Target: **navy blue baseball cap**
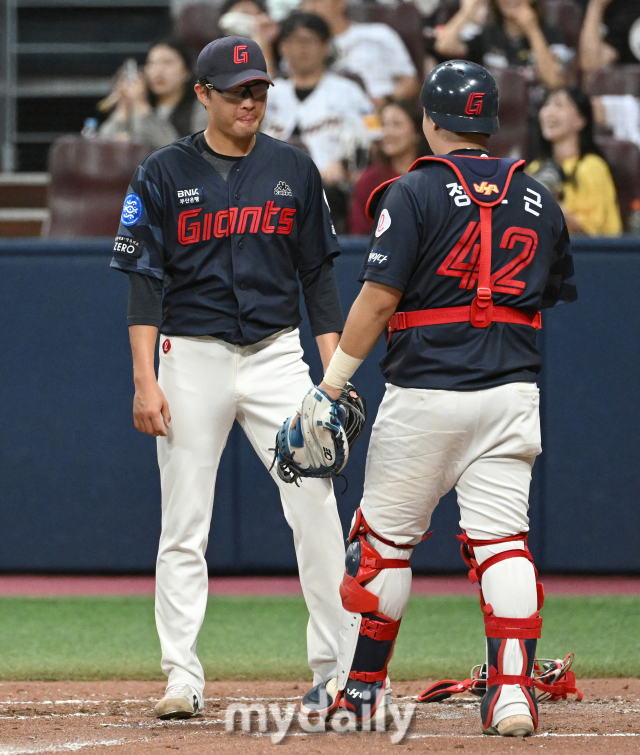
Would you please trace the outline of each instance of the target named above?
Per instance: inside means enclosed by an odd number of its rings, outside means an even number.
[[[237,36],[229,36],[212,41],[201,52],[197,60],[196,71],[198,81],[207,81],[215,88],[224,91],[238,86],[249,81],[258,80],[273,84],[267,73],[267,66],[265,58],[258,44],[253,40]]]

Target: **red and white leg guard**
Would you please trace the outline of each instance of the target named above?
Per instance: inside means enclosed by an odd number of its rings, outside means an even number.
[[[483,730],[487,733],[496,733],[498,724],[506,718],[514,716],[530,716],[535,730],[538,722],[537,704],[533,689],[533,670],[537,640],[541,635],[542,621],[539,614],[544,598],[543,586],[538,581],[533,559],[527,545],[527,533],[522,533],[511,537],[488,540],[472,540],[465,533],[457,537],[462,541],[461,554],[470,569],[469,576],[472,583],[478,582],[480,587],[480,600],[484,616],[487,641],[487,671],[486,692],[482,699],[481,710]]]
[[[413,546],[393,543],[374,532],[358,508],[349,537],[349,545],[346,556],[346,568],[340,592],[345,613],[340,642],[338,687],[342,692],[340,705],[351,712],[358,722],[366,721],[373,716],[384,698],[388,664],[391,659],[402,616],[409,598],[411,582],[411,573],[408,560]]]

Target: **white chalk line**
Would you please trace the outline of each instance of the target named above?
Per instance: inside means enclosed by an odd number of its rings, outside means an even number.
[[[640,732],[636,733],[567,733],[565,734],[561,733],[544,732],[533,735],[532,741],[542,738],[586,738],[602,738],[625,737],[640,737]],[[471,735],[467,735],[451,733],[446,734],[426,733],[409,733],[406,738],[411,739],[442,738],[469,739],[487,739],[487,735],[481,734]]]
[[[122,738],[121,739],[105,740],[85,740],[54,745],[26,747],[17,746],[15,747],[6,747],[0,746],[0,755],[37,755],[41,753],[74,752],[90,747],[103,746],[117,746],[122,744],[128,740]],[[147,740],[138,740],[142,742]]]
[[[61,705],[69,705],[74,704],[81,705],[124,704],[141,704],[156,703],[160,698],[152,697],[143,699],[106,699],[108,698],[86,700],[80,699],[31,701],[15,700],[10,700],[0,701],[0,706],[8,706]],[[213,697],[204,699],[204,703],[220,702],[225,700],[236,701],[291,701],[301,699],[302,695],[292,697]],[[414,699],[409,697],[405,698],[398,697],[394,698],[400,700],[407,699]]]

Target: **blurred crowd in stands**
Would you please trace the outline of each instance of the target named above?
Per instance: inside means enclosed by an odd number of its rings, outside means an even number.
[[[563,206],[571,233],[614,236],[626,229],[640,234],[640,0],[424,0],[349,4],[347,0],[227,0],[221,5],[185,2],[175,9],[174,37],[160,40],[150,50],[143,68],[128,59],[115,76],[113,92],[99,104],[104,117],[98,132],[102,139],[137,142],[150,151],[207,126],[206,113],[193,94],[194,60],[202,47],[212,39],[231,34],[251,37],[260,43],[276,86],[270,90],[263,132],[307,150],[319,167],[338,232],[368,235],[371,225],[365,214],[366,199],[378,184],[407,172],[414,161],[430,152],[421,130],[422,112],[417,99],[422,81],[434,65],[447,59],[466,58],[488,67],[498,80],[502,132],[490,141],[491,154],[527,158],[529,172],[554,193]]]

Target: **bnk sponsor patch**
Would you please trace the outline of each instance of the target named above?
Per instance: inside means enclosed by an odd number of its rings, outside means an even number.
[[[368,257],[367,262],[367,266],[373,266],[381,268],[386,268],[388,261],[388,253],[382,252],[371,251]]]
[[[179,205],[188,205],[201,203],[203,199],[203,187],[195,187],[197,188],[179,189],[176,192]]]
[[[140,258],[142,254],[144,247],[142,243],[139,240],[124,236],[119,235],[115,237],[113,252],[118,253],[129,257]]]

